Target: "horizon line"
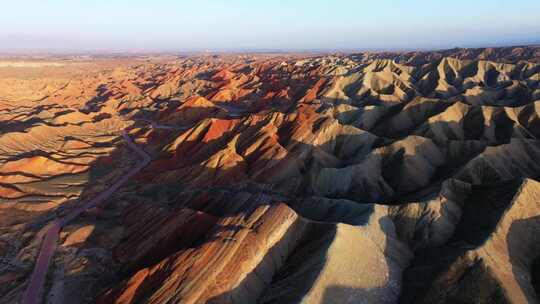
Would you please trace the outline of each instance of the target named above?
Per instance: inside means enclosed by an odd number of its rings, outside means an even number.
[[[416,48],[394,47],[378,48],[374,47],[328,48],[323,47],[321,48],[202,48],[186,49],[166,48],[153,50],[151,49],[135,48],[117,49],[119,48],[89,49],[73,49],[69,48],[63,49],[52,49],[48,48],[40,49],[35,48],[6,50],[0,50],[0,56],[100,56],[113,55],[117,56],[122,55],[182,55],[205,54],[286,54],[320,54],[343,53],[351,54],[356,53],[382,53],[386,52],[395,53],[420,52],[433,52],[457,49],[509,48],[526,47],[540,47],[540,41],[536,42],[522,43],[465,45],[457,45],[453,47],[420,47]]]

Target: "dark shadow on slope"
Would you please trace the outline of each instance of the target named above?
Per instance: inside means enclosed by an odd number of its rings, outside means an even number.
[[[36,236],[37,232],[54,220],[62,218],[69,212],[100,193],[95,185],[102,185],[106,186],[112,184],[115,180],[108,174],[112,171],[122,170],[129,161],[121,165],[112,165],[111,159],[130,159],[124,155],[127,148],[119,148],[118,143],[122,138],[118,138],[108,144],[116,147],[105,155],[96,154],[94,159],[89,165],[88,171],[76,174],[63,174],[24,184],[28,191],[36,191],[35,198],[26,200],[27,204],[38,205],[49,201],[42,199],[49,197],[51,192],[63,201],[59,206],[45,211],[34,211],[23,214],[15,212],[9,214],[15,219],[18,215],[24,218],[24,227],[20,229],[26,233],[22,236],[17,236],[13,243],[20,243],[19,249],[29,246]],[[25,269],[18,269],[17,272],[22,274],[15,280],[2,285],[0,289],[0,298],[9,302],[10,300],[17,301],[14,297],[18,299],[26,286],[35,262],[41,242],[37,241],[38,246],[33,246],[25,251],[18,252],[18,256],[26,256]],[[94,222],[93,216],[87,217],[90,213],[84,212],[72,224]],[[48,154],[42,151],[31,151],[18,156],[18,158],[35,156],[39,155],[50,159]],[[106,277],[111,274],[104,272],[99,274],[90,272],[89,277],[95,275],[95,282],[98,277]],[[49,275],[46,282],[45,293],[49,290],[53,276]],[[86,297],[92,295],[93,284],[88,284]],[[62,249],[59,245],[53,255],[58,257]],[[55,266],[54,261],[50,264],[49,273],[53,272]],[[88,175],[82,184],[80,178],[83,174]],[[80,279],[84,281],[88,278],[73,276],[75,280]],[[67,164],[71,163],[63,159],[59,161]],[[107,145],[104,143],[96,146]],[[72,276],[66,276],[67,280]],[[85,298],[79,298],[80,302]],[[102,268],[97,266],[96,270]]]
[[[198,198],[188,191],[184,192],[177,196],[173,192],[172,196],[177,198],[176,202],[173,206],[180,208],[190,208],[210,213],[219,216],[240,212],[249,206],[256,204],[251,198],[242,200],[240,199],[239,194],[231,195],[231,191],[235,191],[240,185],[244,183],[246,177],[241,178],[239,182],[232,180],[227,180],[222,184],[192,185],[189,177],[189,173],[183,177],[178,178],[178,184],[184,184],[188,188],[195,188],[198,192]],[[167,166],[163,167],[163,172],[173,169],[180,169],[186,173],[195,172],[202,172],[210,176],[214,176],[218,171],[214,168],[208,168],[197,164],[211,156],[216,151],[225,147],[232,136],[240,130],[232,130],[211,141],[204,144],[204,147],[198,147],[194,146],[185,150],[181,155],[178,162],[170,163],[175,167]],[[301,143],[294,143],[295,149],[300,150],[308,150],[313,149],[312,145]],[[213,192],[222,197],[217,200],[212,199],[206,200],[200,197]],[[134,188],[134,191],[143,191],[147,186],[142,179],[139,183],[140,188]],[[146,262],[143,264],[148,266],[160,258],[154,258]],[[234,167],[227,169],[219,169],[224,171],[233,172],[239,168]],[[246,189],[248,193],[260,190],[254,187],[250,189]],[[290,150],[291,157],[298,158],[294,150]],[[251,161],[253,164],[259,161],[255,156]],[[148,197],[152,198],[152,190],[148,190]],[[159,257],[167,256],[167,252],[159,254]],[[284,140],[282,145],[286,142],[291,145],[290,140]],[[156,194],[163,190],[154,189]],[[196,141],[189,144],[199,145]],[[302,194],[303,189],[299,192],[293,194]],[[329,219],[334,212],[329,212]],[[326,219],[326,214],[321,219]],[[390,170],[396,167],[389,167]],[[261,182],[258,186],[263,186]],[[359,198],[355,196],[355,201]],[[143,178],[144,174],[139,177]]]
[[[185,189],[172,196],[174,201],[171,207],[175,209],[188,208],[221,217],[246,212],[252,208],[278,200],[278,197],[273,196],[271,191],[266,194],[257,194],[261,189],[254,185],[242,183],[248,187],[238,192],[240,185],[232,181],[223,185],[210,184],[203,186],[190,184],[190,179],[181,179],[176,183],[185,185]],[[208,168],[201,165],[191,165],[211,156],[211,152],[220,149],[217,147],[225,147],[230,137],[229,133],[224,133],[221,137],[206,143],[204,149],[193,148],[201,153],[186,153],[189,159],[183,159],[179,167],[162,167],[165,171],[169,169],[178,169],[216,174],[216,168]],[[154,264],[178,250],[184,250],[201,243],[194,243],[187,247],[171,246],[157,254],[153,253],[147,254],[152,258],[146,258],[137,263],[126,272],[120,274],[124,279],[142,267]],[[138,183],[132,190],[136,193],[146,193],[148,199],[159,197],[160,193],[167,189],[148,188],[144,181],[144,173]],[[319,220],[340,220],[349,215],[343,214],[341,206],[335,204],[327,210],[321,211],[326,214]],[[309,240],[304,240],[306,244],[320,241],[321,234],[316,231],[309,234]],[[364,223],[366,217],[373,211],[372,207],[358,213],[363,219],[353,219]],[[324,234],[329,234],[327,238],[332,239],[334,227],[331,232],[324,229]],[[199,242],[205,243],[212,239],[202,237]],[[235,171],[236,167],[225,169],[219,169],[225,171]],[[321,247],[322,245],[310,245],[324,251]],[[140,295],[144,294],[145,287],[141,287]],[[334,226],[326,223],[325,228]],[[312,270],[315,278],[317,270]],[[240,290],[231,293],[244,292]],[[232,135],[238,130],[231,131]],[[163,244],[159,247],[167,246]]]
[[[234,242],[237,240],[220,237],[225,231],[239,231],[247,227],[236,225],[221,225],[217,224],[210,227],[207,232],[189,246],[185,246],[169,253],[154,261],[154,263],[146,265],[139,265],[140,268],[134,268],[132,273],[126,273],[124,278],[128,279],[137,272],[141,268],[155,265],[158,263],[163,263],[160,267],[146,277],[142,283],[132,293],[134,302],[139,303],[144,302],[152,294],[156,292],[163,286],[164,282],[174,274],[178,274],[182,271],[189,271],[189,269],[178,269],[178,257],[186,253],[195,252],[203,246],[215,242]],[[244,282],[250,282],[257,278],[256,271],[263,272],[268,271],[275,259],[280,253],[279,243],[269,250],[267,255],[255,269],[253,273],[248,275]],[[112,289],[103,294],[98,303],[110,303],[124,291],[123,289]],[[247,217],[259,207],[255,206],[239,213],[233,215]],[[180,284],[176,290],[172,291],[170,296],[172,300],[178,296],[175,292],[182,289],[179,287],[188,288],[188,286]],[[294,227],[290,226],[287,234],[293,232]],[[243,292],[242,287],[238,287],[237,291]],[[223,297],[231,297],[234,295],[228,294]],[[288,241],[287,235],[283,239]],[[181,231],[183,235],[187,231]],[[188,238],[190,236],[183,236]]]
[[[374,204],[364,204],[349,200],[339,199],[331,199],[323,197],[300,197],[290,201],[288,204],[296,212],[306,218],[314,221],[330,223],[343,223],[351,225],[365,225],[368,221],[375,208]]]
[[[87,101],[80,111],[86,114],[88,114],[94,112],[99,112],[101,108],[107,100],[111,97],[112,97],[113,93],[109,91],[109,89],[106,84],[100,84],[96,89],[95,96],[91,98],[91,99]]]
[[[403,278],[403,290],[399,303],[424,303],[420,301],[429,293],[440,293],[441,298],[447,292],[443,290],[439,291],[433,289],[436,281],[440,275],[447,271],[452,271],[449,267],[453,266],[457,273],[467,273],[467,269],[476,269],[481,266],[462,258],[466,251],[474,249],[481,245],[489,236],[499,221],[521,183],[521,179],[516,181],[505,182],[489,185],[473,185],[471,193],[463,205],[462,216],[455,229],[454,233],[445,245],[431,248],[421,249],[417,251],[409,267],[405,270]]]
[[[36,107],[36,110],[24,114],[27,119],[18,118],[17,120],[8,120],[0,121],[0,135],[5,134],[12,132],[20,132],[27,133],[34,127],[42,125],[52,127],[71,125],[81,126],[85,122],[75,123],[69,123],[65,122],[61,124],[57,124],[50,122],[61,115],[68,114],[74,112],[74,110],[63,110],[55,113],[54,116],[46,119],[38,117],[34,117],[43,111],[47,111],[52,109],[56,109],[57,107],[53,105],[41,105]]]
[[[534,259],[534,260],[531,267],[531,282],[535,291],[537,299],[538,298],[540,298],[540,256],[539,256]]]
[[[537,303],[540,298],[539,288],[539,265],[538,265],[540,254],[540,216],[537,216],[529,218],[516,220],[510,225],[506,239],[508,246],[508,253],[510,260],[509,262],[512,266],[513,275],[522,291],[530,300],[534,299]],[[538,209],[538,206],[524,206],[524,208]],[[529,203],[538,205],[538,202],[526,202]]]
[[[250,127],[238,127],[224,133],[219,137],[208,142],[203,145],[195,141],[182,144],[182,148],[174,152],[176,156],[162,156],[162,161],[168,159],[168,165],[158,166],[163,169],[152,168],[147,170],[151,175],[160,174],[161,170],[165,171],[180,170],[178,177],[180,181],[191,186],[197,186],[181,176],[193,171],[205,173],[206,169],[214,172],[208,176],[215,176],[218,170],[199,168],[188,164],[199,163],[207,159],[213,154],[227,146],[228,141],[235,134],[242,132],[242,138],[253,135],[258,126],[254,125]],[[432,179],[442,181],[452,176],[452,174],[470,159],[483,151],[484,146],[474,148],[475,144],[467,149],[465,143],[463,148],[451,150],[462,152],[453,155],[449,155],[440,167],[435,170]],[[314,165],[312,156],[313,146],[299,142],[290,142],[290,131],[285,131],[291,126],[284,125],[278,131],[278,141],[285,149],[290,149],[288,161],[298,160],[307,170]],[[331,142],[324,143],[316,147],[321,148],[333,155],[337,154],[344,142],[353,141],[357,135],[339,136]],[[240,183],[250,179],[251,166],[261,162],[255,154],[246,159],[247,171],[243,171],[246,175],[238,179],[221,180],[221,185],[232,186],[235,181]],[[387,166],[383,166],[383,173],[388,175],[388,180],[399,176],[401,166],[405,160],[398,157],[395,162],[386,162]],[[356,195],[350,196],[340,196],[344,198],[348,198],[358,201],[370,202],[366,198]],[[339,159],[338,169],[353,164],[347,159]],[[398,191],[399,196],[406,195],[410,192]],[[220,186],[220,183],[210,183],[205,186]],[[242,151],[242,143],[238,143],[236,148]],[[390,183],[392,187],[399,190],[395,183]],[[307,189],[303,188],[297,190],[302,193]],[[226,171],[235,172],[234,167]],[[422,190],[421,187],[409,193]],[[394,159],[390,154],[388,160]],[[221,172],[226,177],[227,172]],[[189,151],[197,151],[196,154]],[[206,185],[198,185],[199,188]],[[463,154],[464,150],[469,152]],[[310,185],[306,183],[303,187]],[[390,200],[395,198],[386,198]]]
[[[397,112],[389,113],[390,117],[383,117],[379,119],[380,122],[369,130],[378,136],[398,139],[403,138],[411,134],[431,117],[444,111],[452,104],[441,99],[440,101],[427,99],[426,101],[419,100],[419,103],[415,103],[414,99],[401,110]],[[403,122],[411,122],[404,126],[399,126],[400,123],[399,119],[400,117]],[[409,121],[408,118],[412,119]]]
[[[309,246],[306,235],[309,235],[315,229],[313,224],[295,223],[289,227],[282,238],[271,248],[265,254],[261,261],[244,278],[236,287],[221,294],[215,296],[208,301],[208,303],[241,302],[257,302],[265,291],[270,285],[283,267],[286,267],[290,256],[295,254],[297,248],[302,248],[302,246]],[[321,243],[330,236],[324,234],[319,236]],[[298,233],[302,233],[303,237],[298,241]],[[308,282],[309,285],[310,278],[306,278]]]
[[[17,120],[19,121],[0,121],[0,130],[1,130],[0,134],[6,134],[12,132],[27,132],[32,128],[39,125],[46,125],[46,122],[42,119],[37,117],[33,117],[31,118],[23,121]]]
[[[298,243],[295,249],[290,254],[283,265],[272,278],[271,282],[267,282],[266,288],[258,302],[262,304],[276,303],[299,303],[304,295],[307,293],[314,283],[324,266],[327,252],[333,240],[336,236],[336,226],[333,224],[312,224],[304,234],[304,236]]]
[[[535,104],[531,103],[523,107],[522,111],[518,115],[518,120],[521,125],[529,132],[538,139],[540,136],[540,117],[536,113]]]

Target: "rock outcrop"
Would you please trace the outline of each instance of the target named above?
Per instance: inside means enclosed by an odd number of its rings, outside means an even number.
[[[341,54],[337,55],[262,54],[136,58],[48,59],[0,66],[0,303],[18,303],[22,297],[48,228],[58,228],[55,221],[81,207],[85,211],[61,227],[42,297],[46,303],[334,303],[538,303],[540,284],[540,206],[540,164],[540,54],[537,47],[458,49],[430,52]],[[130,178],[102,204],[83,207],[126,176]],[[149,154],[150,162],[134,176],[128,174],[140,165],[141,150],[129,149],[135,144]]]

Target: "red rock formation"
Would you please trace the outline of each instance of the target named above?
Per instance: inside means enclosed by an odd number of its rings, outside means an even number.
[[[42,300],[53,303],[280,303],[361,302],[394,303],[523,303],[536,301],[538,270],[537,182],[540,175],[539,110],[540,100],[538,47],[513,48],[461,49],[425,52],[332,55],[268,54],[139,58],[48,59],[29,63],[33,67],[0,69],[0,224],[0,304],[20,302],[45,234],[52,221],[111,191],[110,187],[139,165],[140,151],[136,153],[119,134],[125,129],[136,144],[152,158],[148,166],[114,192],[106,203],[92,208],[62,228]]]

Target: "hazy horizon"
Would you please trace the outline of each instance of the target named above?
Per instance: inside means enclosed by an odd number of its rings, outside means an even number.
[[[30,0],[23,2],[12,2],[4,4],[5,15],[0,22],[0,53],[20,53],[43,52],[59,53],[80,52],[167,52],[236,51],[320,51],[359,50],[394,50],[443,49],[457,47],[478,47],[540,44],[540,19],[536,16],[540,8],[540,2],[531,0],[505,1],[490,1],[482,0],[471,3],[461,0],[446,3],[422,0],[402,1],[381,1],[377,3],[347,0],[327,2],[301,0],[289,3],[254,3],[244,0],[222,1],[215,0],[185,1],[156,0],[152,2],[118,0],[114,1],[99,0],[90,2],[61,0],[49,1]]]

